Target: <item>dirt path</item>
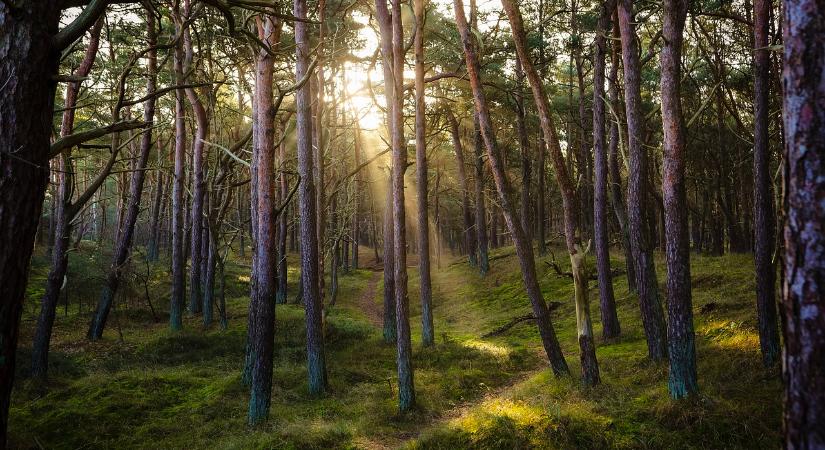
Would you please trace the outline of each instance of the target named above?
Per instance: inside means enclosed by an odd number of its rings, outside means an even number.
[[[380,271],[373,271],[367,286],[363,291],[356,301],[356,305],[367,317],[370,322],[379,329],[383,327],[383,317],[381,309],[378,304],[375,303],[376,294],[378,282],[382,274]]]

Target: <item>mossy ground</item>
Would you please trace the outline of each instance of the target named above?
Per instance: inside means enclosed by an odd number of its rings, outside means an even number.
[[[229,329],[203,329],[199,318],[186,318],[184,332],[172,333],[167,330],[169,289],[167,263],[133,265],[135,273],[149,274],[147,284],[137,275],[127,285],[101,342],[89,343],[84,338],[91,307],[97,300],[101,272],[108,258],[87,244],[71,257],[68,310],[61,307],[52,344],[50,381],[44,385],[26,379],[33,329],[47,266],[45,255],[35,257],[21,333],[19,371],[11,406],[10,444],[20,448],[316,448],[389,447],[436,448],[770,448],[779,444],[781,386],[777,368],[762,369],[755,323],[752,265],[749,256],[693,257],[694,304],[701,396],[685,401],[671,401],[666,390],[667,366],[648,363],[636,298],[628,293],[624,275],[615,279],[622,339],[596,347],[604,383],[591,389],[580,385],[571,281],[557,276],[540,260],[538,265],[545,299],[562,303],[552,316],[574,376],[554,379],[542,354],[535,325],[527,321],[498,336],[485,339],[480,336],[530,311],[512,247],[492,251],[490,273],[483,279],[461,259],[444,258],[442,267],[433,269],[436,346],[421,347],[416,268],[409,270],[417,410],[401,416],[396,410],[395,346],[386,344],[359,300],[365,291],[380,309],[382,290],[380,274],[363,269],[342,275],[338,304],[330,310],[325,324],[330,391],[319,399],[308,396],[306,383],[303,309],[298,305],[277,305],[276,350],[271,418],[266,424],[252,428],[246,425],[247,389],[240,383],[248,298],[248,261],[235,256],[227,268]],[[592,289],[591,306],[597,336],[600,329],[597,291]],[[157,316],[152,315],[145,297],[145,283]],[[617,254],[613,267],[625,267]],[[296,287],[290,283],[292,301]],[[663,281],[663,263],[658,266]]]

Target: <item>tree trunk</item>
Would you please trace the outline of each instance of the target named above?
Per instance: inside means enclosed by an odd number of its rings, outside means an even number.
[[[407,150],[404,135],[403,96],[404,49],[403,30],[401,12],[401,0],[392,0],[392,17],[391,15],[393,60],[392,70],[393,74],[392,123],[391,131],[392,151],[392,174],[393,214],[395,297],[397,335],[396,339],[399,400],[399,410],[404,413],[415,406],[415,398],[410,327],[409,322],[409,306],[407,278],[405,197],[404,188],[404,177],[407,167]],[[378,0],[379,4],[385,0]]]
[[[299,182],[298,195],[298,206],[300,215],[301,279],[305,309],[309,391],[313,395],[318,395],[326,391],[327,377],[324,350],[324,341],[322,317],[323,311],[323,300],[320,292],[322,273],[320,272],[319,229],[316,223],[318,217],[316,196],[317,192],[315,182],[322,182],[314,178],[314,168],[312,141],[313,134],[311,109],[312,95],[309,84],[305,84],[296,91],[296,128]],[[308,30],[306,22],[295,22],[296,50],[296,80],[301,80],[308,74],[310,54]],[[294,0],[294,17],[306,18],[306,0]]]
[[[569,375],[569,370],[550,319],[549,313],[538,283],[532,247],[514,214],[515,210],[510,184],[503,167],[500,153],[493,130],[486,99],[480,79],[480,64],[466,19],[462,0],[454,0],[455,20],[461,37],[476,110],[480,125],[480,130],[486,146],[488,156],[507,224],[512,236],[521,268],[523,281],[530,301],[545,351],[555,376]],[[528,65],[523,62],[525,69]]]
[[[274,58],[266,49],[260,49],[256,57],[253,120],[253,150],[251,167],[252,210],[255,214],[253,238],[253,258],[249,312],[248,347],[248,372],[251,390],[248,413],[248,422],[253,425],[268,418],[271,399],[274,341],[274,330],[277,265],[276,244],[277,217],[275,217],[276,184],[273,175],[275,169],[273,84]],[[257,35],[271,50],[280,42],[281,21],[270,17],[257,17],[256,21]],[[302,17],[296,7],[296,17]],[[299,72],[298,79],[303,78]]]
[[[518,91],[516,95],[517,128],[521,153],[522,175],[521,180],[522,184],[521,203],[521,223],[527,239],[532,242],[531,199],[530,193],[531,171],[529,142],[526,123],[526,114],[523,89],[524,79],[524,73],[520,61],[516,58],[515,70],[517,78],[517,87]]]
[[[182,313],[185,302],[185,267],[186,255],[184,246],[185,236],[184,200],[185,188],[186,127],[186,113],[184,103],[185,93],[183,89],[177,89],[175,103],[175,136],[174,175],[172,199],[172,259],[171,263],[172,281],[172,290],[170,310],[170,327],[174,332],[182,329]],[[175,47],[173,66],[175,74],[175,80],[178,85],[184,84],[183,60],[184,56],[180,42]],[[174,14],[176,29],[176,35],[182,33],[183,22],[178,13]]]
[[[193,315],[201,312],[202,300],[202,273],[203,255],[204,203],[205,188],[204,173],[204,155],[205,149],[204,142],[208,133],[208,119],[206,111],[194,88],[189,87],[184,90],[187,98],[194,112],[196,127],[192,150],[192,189],[190,231],[190,286],[189,313]],[[184,82],[189,82],[192,71],[192,61],[194,57],[194,52],[189,27],[185,27],[183,35],[184,58],[183,63]],[[190,20],[191,13],[190,0],[183,0],[183,20]]]
[[[606,36],[610,29],[610,19],[616,3],[612,0],[602,2],[602,9],[598,24],[594,46],[593,66],[594,80],[593,109],[593,137],[595,160],[594,207],[594,239],[600,302],[600,308],[603,339],[612,339],[620,336],[620,324],[617,316],[612,277],[610,269],[610,260],[608,236],[610,231],[607,213],[607,157],[604,144],[605,126],[605,103],[604,80],[605,74]]]
[[[414,0],[414,9],[416,22],[415,47],[415,125],[416,159],[416,180],[418,207],[417,217],[418,221],[419,277],[421,306],[422,334],[422,342],[425,347],[434,345],[434,335],[432,311],[432,291],[430,273],[430,251],[428,205],[428,173],[426,147],[426,137],[425,94],[424,77],[425,73],[424,62],[424,38],[425,0]]]
[[[663,11],[663,46],[661,52],[661,88],[664,154],[662,184],[666,240],[668,324],[667,328],[668,352],[670,363],[669,390],[672,398],[682,398],[698,392],[691,290],[690,255],[685,178],[685,133],[680,95],[681,59],[684,28],[689,0],[664,0]]]
[[[282,304],[286,304],[287,292],[288,273],[287,266],[287,245],[288,223],[288,217],[285,210],[278,216],[277,247],[278,262],[277,277],[277,283],[276,303]],[[280,198],[283,203],[289,196],[286,169],[287,154],[286,153],[286,143],[283,139],[279,147],[278,159],[280,172],[278,176],[279,180]],[[285,133],[285,126],[282,125],[279,131]]]
[[[784,103],[786,206],[787,218],[784,231],[786,252],[784,259],[783,309],[785,320],[783,377],[785,381],[784,410],[784,447],[790,449],[825,448],[825,338],[825,205],[825,109],[822,104],[825,93],[822,75],[825,68],[825,13],[820,2],[808,0],[785,0],[784,5],[784,69],[783,73]]]
[[[71,161],[71,149],[68,149],[58,157],[58,169],[56,174],[58,187],[53,209],[55,238],[51,252],[52,262],[38,318],[37,326],[32,345],[32,377],[43,379],[47,378],[49,348],[60,292],[65,282],[68,263],[69,240],[72,228],[71,205],[75,171]],[[72,133],[74,123],[77,99],[80,87],[79,81],[67,84],[60,134],[63,138]],[[91,30],[90,41],[80,66],[72,74],[79,77],[85,77],[89,74],[98,52],[101,29],[104,21],[100,18]]]
[[[463,241],[468,255],[470,265],[475,266],[477,262],[476,247],[476,238],[473,228],[474,224],[470,204],[469,193],[463,147],[461,141],[459,127],[458,123],[451,109],[447,107],[446,114],[450,127],[454,151],[456,155],[456,160],[458,179],[462,196],[462,208],[463,222],[464,226],[462,232]]]
[[[613,14],[613,37],[611,47],[611,68],[609,78],[609,102],[612,113],[608,153],[608,170],[610,178],[610,195],[612,207],[619,226],[622,239],[622,246],[625,258],[626,277],[629,291],[636,292],[636,277],[630,241],[627,212],[622,191],[622,181],[618,158],[619,148],[622,143],[622,131],[620,127],[620,118],[621,110],[618,74],[619,65],[621,58],[621,49],[620,34],[618,26],[618,19],[615,8]]]
[[[383,254],[384,288],[383,297],[384,301],[383,308],[383,331],[384,341],[388,343],[395,343],[397,336],[397,331],[395,305],[395,279],[393,267],[394,263],[394,249],[392,218],[392,192],[390,188],[392,175],[389,173],[387,184],[387,197],[384,210],[383,225]]]
[[[152,126],[154,122],[155,108],[155,97],[151,97],[144,103],[144,122],[149,125],[142,136],[139,154],[132,173],[126,209],[114,253],[114,259],[107,275],[100,296],[96,312],[88,333],[88,337],[93,340],[101,339],[109,313],[117,292],[122,274],[121,270],[125,265],[129,256],[139,213],[148,160],[152,145]],[[147,54],[147,79],[146,96],[153,96],[156,90],[157,72],[157,50],[150,50]],[[149,10],[146,15],[147,19],[147,43],[149,47],[155,46],[157,40],[153,13]]]
[[[639,52],[633,17],[633,0],[618,0],[618,20],[621,36],[625,89],[626,116],[628,128],[629,179],[628,184],[628,201],[629,231],[635,269],[642,319],[646,335],[649,357],[656,362],[667,358],[666,328],[659,298],[658,286],[652,253],[649,247],[645,224],[647,207],[647,157],[641,141],[642,123]]]
[[[774,250],[775,229],[772,184],[770,169],[769,118],[770,52],[767,48],[769,44],[769,17],[772,0],[754,0],[754,40],[755,44],[754,65],[754,159],[753,163],[754,203],[754,227],[755,249],[754,255],[756,278],[757,316],[763,364],[767,367],[774,365],[780,356],[776,303],[776,271],[772,261]]]

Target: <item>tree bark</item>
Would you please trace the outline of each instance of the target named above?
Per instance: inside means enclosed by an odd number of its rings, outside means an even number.
[[[635,269],[640,306],[647,343],[649,357],[656,362],[667,358],[667,343],[665,323],[659,297],[658,286],[652,253],[649,247],[645,224],[647,207],[647,160],[646,151],[642,146],[642,121],[639,53],[633,15],[633,0],[618,0],[618,20],[621,37],[625,87],[626,118],[628,127],[628,150],[629,158],[628,201],[629,231]]]
[[[685,130],[680,95],[681,59],[684,29],[689,0],[663,0],[663,46],[661,52],[661,88],[664,155],[662,184],[666,241],[668,325],[667,329],[668,351],[670,366],[668,386],[672,398],[681,398],[698,393],[690,272],[690,251],[687,214],[688,208],[685,181]]]
[[[609,232],[609,225],[607,213],[607,157],[604,143],[605,127],[605,94],[604,90],[605,78],[606,35],[610,29],[610,21],[615,5],[615,1],[609,0],[602,3],[602,8],[597,28],[594,46],[593,67],[594,78],[593,111],[593,145],[595,157],[594,204],[594,221],[593,226],[600,304],[603,339],[614,339],[620,335],[620,325],[617,315],[611,270],[608,238]]]
[[[123,268],[129,258],[140,207],[148,160],[152,145],[152,125],[154,121],[156,98],[153,96],[156,90],[157,70],[157,50],[150,50],[147,54],[147,82],[146,93],[149,98],[144,105],[144,121],[148,126],[141,138],[141,144],[138,157],[133,168],[126,209],[118,236],[112,264],[106,276],[105,283],[102,289],[97,309],[88,333],[89,338],[95,340],[101,338],[113,302],[119,286]],[[147,43],[149,47],[155,46],[157,40],[153,12],[148,11],[146,15],[147,19]]]
[[[395,297],[397,335],[396,339],[399,400],[399,410],[404,413],[415,406],[415,396],[410,326],[409,321],[406,245],[406,227],[404,181],[407,164],[407,151],[404,133],[403,100],[404,91],[403,80],[405,43],[403,39],[403,30],[401,12],[401,0],[392,0],[392,37],[393,63],[392,67],[394,96],[391,109],[393,118],[391,130],[392,152],[392,174],[393,214]],[[379,4],[385,0],[378,0]]]
[[[249,312],[248,347],[248,361],[250,385],[250,396],[248,414],[248,422],[253,425],[267,419],[269,412],[271,399],[274,341],[274,331],[277,266],[276,241],[276,183],[273,175],[275,158],[273,86],[274,58],[267,50],[274,48],[280,40],[281,21],[267,16],[256,18],[257,34],[260,40],[268,46],[259,50],[256,56],[253,122],[253,150],[251,167],[251,197],[253,201],[252,210],[256,217],[254,221],[253,258]]]
[[[316,195],[318,194],[315,182],[322,182],[314,178],[314,168],[312,141],[313,130],[311,106],[313,97],[310,86],[307,82],[296,91],[296,129],[300,183],[298,190],[298,205],[300,216],[301,277],[305,310],[309,390],[312,395],[318,395],[324,392],[327,386],[327,374],[324,351],[323,318],[323,299],[320,291],[322,274],[320,270],[319,233]],[[310,69],[309,64],[310,53],[308,27],[305,22],[295,21],[296,56],[296,80],[302,80]],[[294,17],[306,18],[307,14],[306,0],[294,0]]]
[[[49,347],[60,293],[65,281],[68,263],[69,240],[72,228],[71,202],[74,184],[74,168],[71,161],[71,147],[61,153],[58,159],[58,169],[56,175],[58,184],[54,210],[55,237],[51,253],[52,262],[38,318],[37,326],[32,345],[32,377],[42,379],[47,378]],[[80,87],[80,82],[74,82],[67,85],[64,103],[65,109],[63,114],[60,133],[61,137],[71,135],[74,123],[77,99]],[[97,55],[103,20],[99,19],[91,30],[89,43],[80,66],[72,74],[78,77],[85,77],[89,74]]]
[[[175,135],[174,174],[172,198],[172,259],[171,263],[172,281],[172,291],[170,309],[170,327],[174,332],[182,329],[182,313],[185,302],[185,267],[186,255],[184,246],[185,236],[184,202],[185,186],[186,128],[186,122],[184,101],[185,93],[183,89],[177,89],[175,103]],[[173,64],[177,85],[185,84],[183,68],[184,55],[182,47],[179,42],[175,47]],[[178,11],[174,9],[173,16],[175,20],[176,34],[182,33],[183,22]]]
[[[825,447],[825,330],[825,215],[825,106],[825,84],[821,81],[825,68],[825,10],[820,2],[809,0],[786,0],[784,4],[783,33],[784,40],[783,101],[785,141],[786,220],[784,234],[786,252],[784,258],[783,312],[785,320],[783,377],[785,381],[784,410],[784,447],[788,449],[812,449]]]
[[[599,367],[597,362],[589,308],[588,281],[584,265],[586,252],[577,240],[575,214],[574,210],[576,198],[572,180],[565,166],[554,124],[551,114],[550,103],[538,74],[530,59],[527,51],[526,38],[521,14],[513,0],[502,0],[502,4],[510,22],[517,54],[531,86],[545,140],[549,147],[555,170],[557,183],[561,192],[564,216],[565,240],[571,263],[571,270],[573,274],[578,340],[581,352],[582,373],[585,384],[594,385],[600,383]]]
[[[426,140],[425,92],[424,77],[425,73],[424,62],[424,38],[425,0],[414,0],[414,9],[416,24],[416,30],[414,42],[415,50],[415,130],[416,164],[416,180],[418,207],[418,223],[419,275],[422,329],[422,342],[425,347],[434,345],[434,335],[432,311],[432,292],[430,272],[430,250],[428,204],[428,176]]]
[[[454,151],[456,156],[456,160],[458,179],[462,196],[462,207],[463,225],[462,235],[465,247],[465,251],[467,251],[470,265],[474,267],[477,263],[476,244],[476,236],[473,230],[474,223],[470,205],[469,193],[463,147],[461,141],[459,125],[451,109],[447,107],[446,114],[450,127]]]
[[[767,367],[774,365],[780,356],[776,301],[776,271],[772,261],[775,240],[774,208],[770,165],[769,120],[770,52],[767,48],[769,44],[769,28],[771,0],[754,0],[754,41],[755,45],[754,62],[754,153],[753,170],[754,230],[755,248],[754,252],[758,327],[763,364]]]
[[[609,132],[608,165],[608,170],[610,178],[610,195],[612,207],[619,226],[622,238],[622,245],[625,258],[625,264],[627,275],[628,288],[630,292],[636,292],[636,277],[630,241],[627,213],[627,209],[622,191],[622,181],[618,158],[619,148],[622,143],[622,131],[620,127],[620,115],[621,109],[618,76],[619,65],[621,58],[621,49],[620,34],[618,26],[618,18],[614,8],[613,17],[613,36],[611,48],[611,68],[609,78],[609,101],[613,116]]]
[[[471,37],[465,14],[462,0],[454,0],[454,5],[456,24],[460,33],[477,114],[480,124],[480,131],[486,145],[487,153],[507,224],[512,236],[521,268],[523,281],[528,295],[542,340],[543,345],[553,371],[556,376],[569,375],[569,370],[550,319],[548,310],[538,283],[532,247],[514,214],[515,210],[510,184],[503,167],[500,153],[490,118],[486,99],[480,79],[480,63],[475,49],[476,45]],[[527,68],[523,61],[523,67]]]

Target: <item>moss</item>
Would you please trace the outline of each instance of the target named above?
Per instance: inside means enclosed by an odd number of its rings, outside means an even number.
[[[139,281],[120,298],[102,342],[88,343],[83,335],[100,283],[93,278],[101,259],[92,247],[71,255],[77,286],[88,285],[88,289],[72,291],[68,313],[58,316],[52,347],[50,383],[42,386],[26,380],[16,383],[11,410],[10,442],[13,447],[260,448],[358,448],[379,446],[446,449],[475,448],[749,448],[778,446],[781,408],[778,369],[762,369],[755,323],[752,265],[748,256],[693,257],[693,279],[700,396],[683,401],[670,400],[667,390],[667,366],[648,362],[636,297],[628,293],[624,275],[614,279],[623,337],[611,343],[596,342],[603,384],[589,388],[580,383],[571,280],[558,277],[539,257],[537,265],[545,300],[560,303],[551,315],[573,375],[559,380],[551,375],[534,324],[526,320],[501,335],[485,339],[480,336],[531,311],[511,247],[490,251],[490,270],[483,279],[462,257],[432,273],[436,346],[421,347],[417,270],[409,270],[417,408],[408,414],[398,414],[394,345],[387,345],[358,302],[375,275],[368,270],[355,270],[341,276],[338,304],[327,311],[325,336],[330,389],[318,399],[308,394],[303,307],[289,304],[276,306],[276,347],[270,420],[252,428],[245,423],[249,391],[239,381],[246,336],[248,261],[232,260],[226,269],[229,330],[203,329],[198,318],[184,317],[184,332],[167,331],[168,278],[163,261],[150,267],[150,291],[158,320],[150,313]],[[48,260],[37,255],[24,316],[19,359],[24,374],[39,297],[35,298],[47,272]],[[595,332],[600,335],[597,290],[591,290]],[[382,308],[382,287],[379,279],[374,292],[375,308]],[[623,269],[623,261],[615,258],[612,265]],[[664,267],[659,259],[660,282]]]

